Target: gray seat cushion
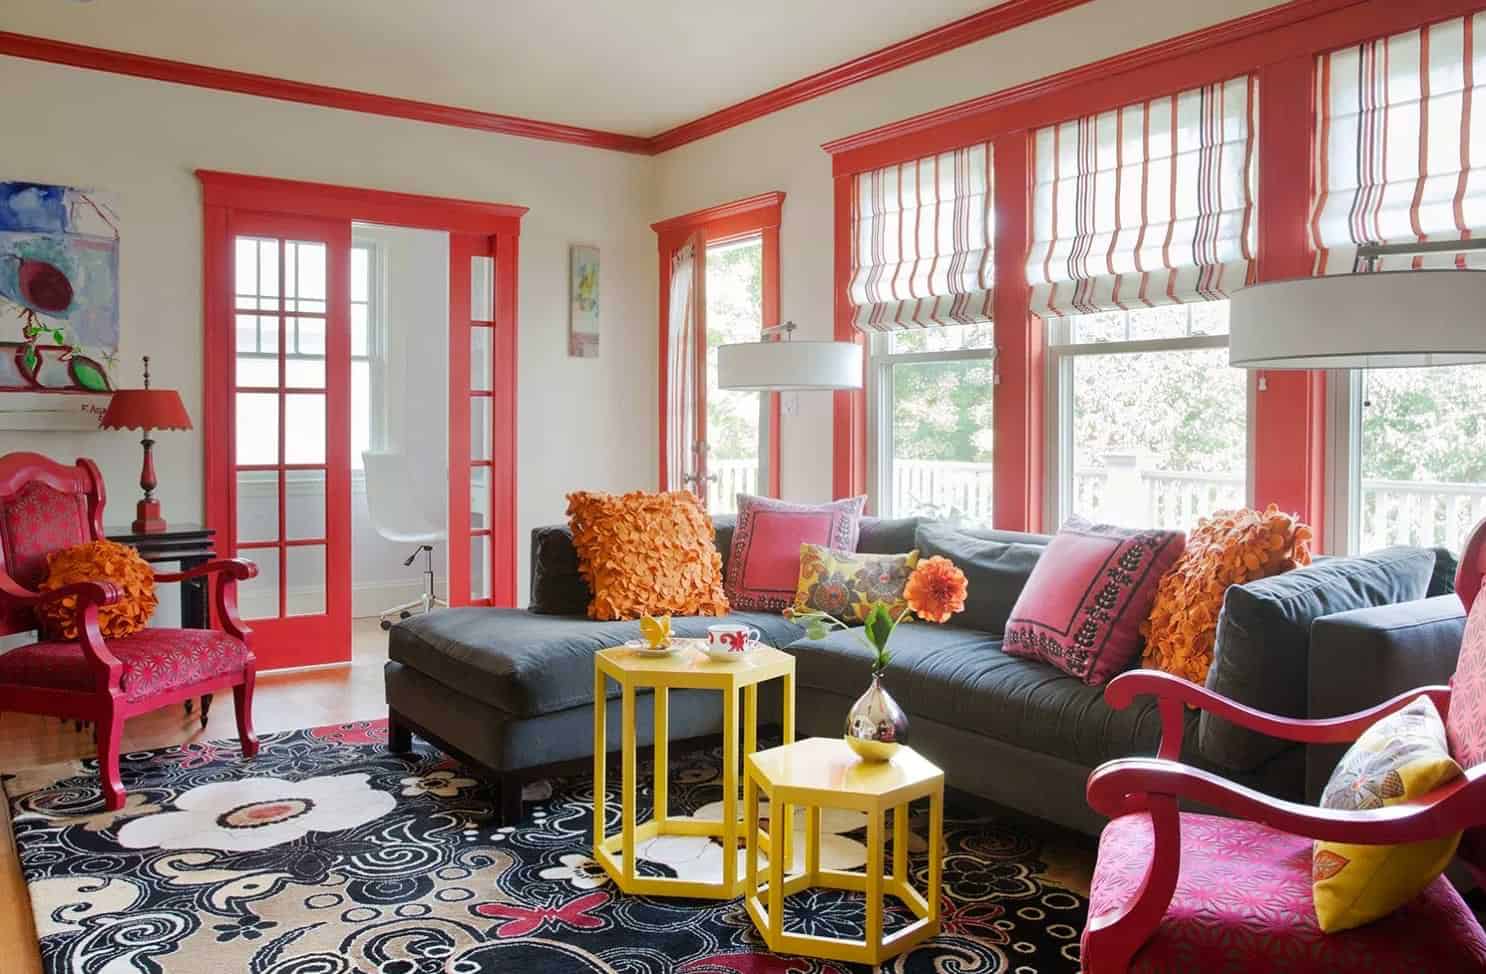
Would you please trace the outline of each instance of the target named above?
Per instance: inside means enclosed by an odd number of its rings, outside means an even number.
[[[520,719],[592,703],[594,677],[592,657],[598,651],[639,637],[638,622],[596,622],[582,617],[537,615],[523,610],[473,607],[442,610],[395,625],[389,636],[389,658]],[[779,648],[801,636],[803,630],[777,614],[741,612],[721,617],[674,617],[673,634],[689,637],[705,636],[708,625],[732,621],[759,629],[764,641]],[[610,695],[618,695],[618,687],[611,687]]]
[[[893,660],[884,685],[909,715],[924,715],[939,723],[1093,768],[1108,759],[1155,752],[1160,733],[1159,716],[1154,701],[1145,698],[1123,711],[1115,711],[1104,702],[1102,688],[1092,687],[1042,662],[1003,655],[999,641],[987,633],[951,626],[904,624],[892,637]],[[871,656],[853,632],[837,630],[821,641],[802,640],[789,647],[796,660],[799,687],[855,697],[871,683]]]

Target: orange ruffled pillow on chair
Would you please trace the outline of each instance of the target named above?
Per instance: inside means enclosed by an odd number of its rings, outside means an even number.
[[[153,570],[133,547],[106,540],[97,540],[77,545],[54,553],[48,557],[48,574],[38,587],[44,592],[85,581],[108,581],[119,588],[121,595],[119,602],[98,608],[99,629],[106,638],[121,638],[145,628],[157,605]],[[76,597],[68,596],[57,602],[46,604],[38,610],[46,636],[53,639],[76,639],[79,634],[75,617]]]
[[[682,491],[662,493],[634,492],[619,495],[579,491],[568,495],[568,516],[579,561],[579,572],[594,594],[587,615],[596,620],[635,619],[645,615],[719,616],[727,613],[730,605],[723,591],[721,557],[715,545],[713,523],[694,494]]]
[[[1263,512],[1247,509],[1221,511],[1199,521],[1197,528],[1189,534],[1185,552],[1160,581],[1154,607],[1141,629],[1146,641],[1141,665],[1167,672],[1203,685],[1213,660],[1217,622],[1227,587],[1264,578],[1310,563],[1311,528],[1271,505]]]

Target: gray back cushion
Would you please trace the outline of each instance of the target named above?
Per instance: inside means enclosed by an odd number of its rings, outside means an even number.
[[[863,517],[859,524],[859,535],[856,550],[861,553],[880,554],[904,554],[915,548],[915,531],[923,519],[915,517],[895,519],[883,519],[872,517]]]
[[[1004,532],[967,530],[927,521],[918,526],[914,544],[922,558],[940,556],[948,558],[965,573],[968,585],[965,610],[952,621],[956,625],[989,633],[999,638],[1004,634],[1007,621],[1021,592],[1046,546],[1046,536]]]
[[[1213,662],[1205,685],[1214,692],[1256,709],[1289,717],[1306,717],[1311,624],[1318,618],[1340,612],[1417,600],[1426,596],[1434,566],[1435,552],[1426,548],[1392,547],[1358,557],[1334,558],[1277,576],[1228,588],[1219,620]],[[1289,745],[1284,742],[1237,727],[1211,714],[1202,713],[1199,730],[1200,751],[1206,758],[1232,771],[1252,771]],[[1365,679],[1367,674],[1340,672],[1328,675],[1332,680]]]

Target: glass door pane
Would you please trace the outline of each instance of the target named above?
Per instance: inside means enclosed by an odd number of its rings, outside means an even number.
[[[705,265],[706,329],[707,333],[706,400],[708,507],[714,513],[735,513],[737,493],[759,494],[762,449],[761,442],[766,398],[762,393],[725,390],[718,388],[717,349],[720,345],[760,341],[763,324],[763,245],[761,236],[707,246]]]

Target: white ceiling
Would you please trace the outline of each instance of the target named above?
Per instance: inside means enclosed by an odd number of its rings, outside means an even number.
[[[993,5],[989,0],[578,0],[535,2],[508,0],[28,0],[2,0],[0,29],[90,45],[301,81],[647,136]]]

